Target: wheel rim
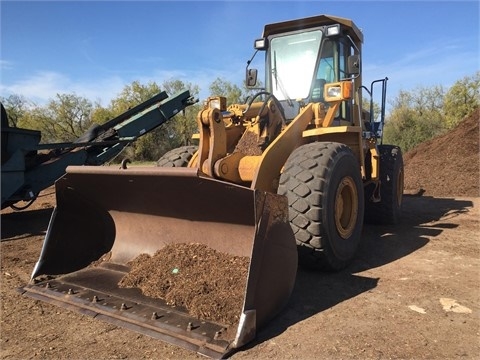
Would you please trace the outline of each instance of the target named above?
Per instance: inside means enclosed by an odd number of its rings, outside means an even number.
[[[355,228],[358,214],[358,192],[354,180],[350,177],[344,177],[337,188],[335,200],[335,223],[338,234],[344,239],[346,239],[351,236]]]

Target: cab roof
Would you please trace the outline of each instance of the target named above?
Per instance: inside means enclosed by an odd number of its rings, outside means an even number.
[[[281,22],[269,24],[265,25],[263,35],[264,39],[265,38],[271,35],[310,28],[327,25],[332,25],[338,23],[344,26],[344,27],[355,42],[363,43],[363,35],[360,29],[356,26],[352,20],[344,18],[328,15],[320,15],[316,16]]]

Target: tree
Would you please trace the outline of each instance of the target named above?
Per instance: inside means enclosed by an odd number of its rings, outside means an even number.
[[[243,103],[244,99],[244,92],[236,85],[224,79],[220,78],[217,78],[210,84],[209,89],[211,96],[221,96],[226,97],[227,101],[227,105],[239,103]]]
[[[411,108],[407,107],[403,107],[393,110],[384,127],[384,143],[389,144],[394,144],[400,146],[405,153],[419,144],[440,134],[443,130],[443,122],[440,120],[433,117],[429,117],[423,118],[419,117],[418,112]]]
[[[99,124],[103,124],[112,119],[116,117],[116,113],[110,108],[106,108],[102,107],[99,103],[95,103],[91,115],[92,122]]]
[[[468,76],[456,82],[448,91],[445,96],[443,108],[446,118],[446,123],[448,128],[453,128],[462,120],[467,116],[472,113],[475,109],[479,107],[480,97],[480,71],[472,76]]]
[[[19,122],[25,116],[28,109],[28,102],[24,96],[13,94],[6,98],[1,97],[0,100],[4,107],[7,113],[8,120],[9,126],[16,127]]]
[[[391,114],[387,117],[384,129],[384,142],[388,144],[393,144],[401,146],[403,151],[407,151],[414,147],[420,143],[440,134],[445,130],[445,121],[442,111],[444,92],[442,86],[437,86],[430,88],[416,88],[412,92],[400,91],[398,96],[394,99]]]
[[[226,80],[222,78],[217,78],[210,84],[209,88],[210,96],[221,96],[226,97],[227,101],[227,106],[233,104],[243,104],[248,98],[258,92],[260,87],[262,86],[261,81],[257,81],[257,87],[253,89],[247,87],[245,81],[243,83],[241,87]]]
[[[126,85],[117,97],[111,100],[109,107],[107,109],[103,109],[99,106],[95,109],[94,113],[96,120],[102,123],[107,121],[119,115],[156,95],[160,92],[159,86],[154,82],[150,82],[147,84],[142,84],[138,81],[134,81],[130,85]],[[124,150],[125,151],[124,156],[129,158],[132,160],[150,160],[150,154],[152,146],[151,144],[154,131],[151,132],[141,137]]]
[[[439,135],[445,131],[454,127],[467,116],[474,112],[479,107],[480,97],[480,72],[457,81],[446,93],[442,86],[436,86],[428,88],[417,88],[410,92],[400,91],[392,104],[392,110],[387,119],[384,131],[385,142],[400,145],[405,152],[422,142]]]
[[[155,161],[168,151],[179,146],[190,144],[193,133],[197,130],[196,119],[196,115],[198,111],[198,107],[194,110],[195,106],[190,106],[185,111],[185,115],[179,114],[154,130],[136,140],[126,151],[126,156],[133,160],[142,161]],[[119,115],[129,109],[151,98],[161,92],[160,86],[153,81],[145,85],[135,80],[131,85],[127,85],[122,91],[117,98],[113,99],[108,109],[96,108],[94,112],[95,119],[101,122],[105,122],[109,116],[112,118]],[[186,90],[190,90],[191,95],[197,95],[199,91],[197,86],[177,80],[171,80],[163,82],[162,87],[170,97],[181,91]]]
[[[133,107],[149,99],[157,94],[161,91],[159,86],[154,82],[149,82],[148,84],[144,85],[137,81],[133,81],[131,85],[127,85],[116,98],[112,100],[110,106],[110,110],[117,115],[119,115],[124,112]]]
[[[17,126],[30,129],[38,130],[42,132],[42,143],[59,142],[70,142],[75,140],[88,130],[92,123],[91,119],[92,105],[88,99],[72,94],[57,94],[55,100],[51,100],[47,105],[42,107],[36,106],[25,112],[22,117],[18,122]]]
[[[197,115],[201,108],[200,103],[186,108],[183,115],[177,115],[170,123],[172,124],[167,128],[171,132],[169,137],[172,141],[170,143],[170,148],[166,149],[162,154],[174,148],[181,146],[192,145],[192,135],[198,131],[198,127],[196,119]],[[179,80],[167,80],[162,83],[162,86],[169,95],[173,95],[184,90],[189,90],[192,97],[198,97],[199,91],[199,87],[190,83],[185,83]]]
[[[379,104],[373,101],[372,106],[373,104],[373,121],[378,121],[380,117],[381,113],[381,108]],[[362,109],[370,113],[372,109],[370,109],[370,99],[368,98],[362,98]]]

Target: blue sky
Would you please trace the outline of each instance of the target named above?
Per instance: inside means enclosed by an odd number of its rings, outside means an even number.
[[[6,97],[12,94],[22,95],[38,104],[44,104],[58,93],[74,93],[107,106],[110,100],[118,95],[125,86],[137,80],[145,84],[153,80],[160,85],[166,80],[176,79],[201,86],[200,101],[208,95],[208,85],[219,76],[240,86],[243,80],[246,63],[253,53],[253,41],[261,36],[264,24],[322,14],[351,18],[364,33],[363,66],[365,82],[388,76],[388,98],[392,99],[402,90],[441,85],[447,88],[464,77],[473,75],[479,68],[479,1],[251,1],[51,1],[1,1],[0,3],[1,27],[1,44],[0,63],[1,69],[0,96]]]

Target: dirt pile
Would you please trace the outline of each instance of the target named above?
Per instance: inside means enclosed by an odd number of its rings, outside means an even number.
[[[472,114],[466,118],[454,129],[443,135],[423,143],[404,155],[405,169],[405,186],[406,192],[423,192],[427,195],[440,197],[471,196],[476,197],[480,196],[479,179],[480,175],[479,138],[479,128],[480,108]]]
[[[238,323],[242,309],[249,263],[249,258],[229,255],[212,249],[202,244],[170,244],[159,250],[152,256],[145,254],[141,254],[130,263],[131,270],[119,283],[119,287],[137,287],[141,289],[144,295],[152,297],[164,299],[168,305],[186,308],[192,316],[202,319],[221,322],[227,325]]]

